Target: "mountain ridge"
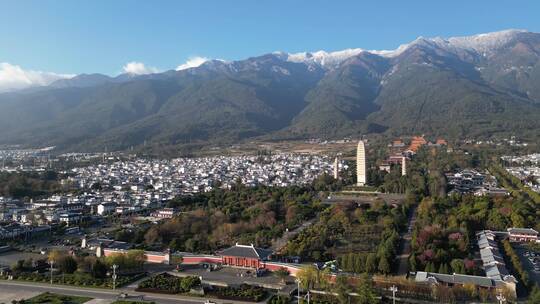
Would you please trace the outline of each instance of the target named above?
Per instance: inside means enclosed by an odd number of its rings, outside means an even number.
[[[408,134],[423,133],[459,138],[465,136],[482,136],[526,130],[540,128],[540,90],[536,84],[540,82],[540,34],[519,30],[500,32],[463,37],[443,38],[419,38],[392,51],[370,51],[351,49],[335,52],[293,53],[276,52],[236,61],[210,60],[195,68],[144,75],[111,77],[99,74],[81,75],[70,81],[60,81],[46,89],[0,94],[0,143],[19,143],[35,145],[56,145],[65,149],[96,150],[105,148],[124,149],[149,143],[156,146],[171,146],[216,143],[230,143],[253,137],[290,138],[357,136],[368,133]]]

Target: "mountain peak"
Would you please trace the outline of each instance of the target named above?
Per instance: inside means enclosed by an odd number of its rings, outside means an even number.
[[[320,50],[315,52],[308,52],[290,53],[276,52],[273,54],[287,61],[292,62],[298,62],[310,64],[315,64],[327,68],[332,68],[337,66],[344,61],[349,58],[358,55],[365,50],[358,48],[351,49],[345,49],[345,50],[330,52]]]
[[[468,36],[460,36],[447,38],[439,37],[434,37],[432,38],[420,36],[410,43],[401,45],[396,50],[382,51],[369,51],[372,53],[380,55],[384,57],[394,57],[399,55],[412,46],[419,45],[441,48],[447,50],[456,52],[461,50],[472,51],[484,56],[485,56],[506,45],[517,38],[520,34],[529,33],[527,30],[512,29],[495,32],[492,32]]]
[[[511,29],[501,31],[485,33],[469,36],[462,36],[446,38],[438,37],[432,38],[420,36],[410,43],[404,44],[393,50],[366,50],[359,48],[351,48],[339,51],[328,52],[322,50],[314,52],[304,52],[294,53],[276,52],[272,53],[283,60],[294,62],[299,62],[309,64],[315,64],[325,68],[334,68],[349,58],[365,52],[385,57],[394,57],[401,54],[411,46],[420,44],[430,46],[434,46],[454,50],[461,49],[475,51],[482,55],[486,54],[505,45],[513,40],[519,35],[529,31],[518,29]]]
[[[520,30],[510,29],[512,30],[507,30],[496,32],[487,33],[470,36],[448,38],[448,42],[454,46],[466,49],[471,49],[477,51],[478,53],[485,54],[498,48],[502,47],[516,38],[519,34],[528,32],[524,30]]]

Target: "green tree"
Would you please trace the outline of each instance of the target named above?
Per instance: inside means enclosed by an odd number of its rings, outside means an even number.
[[[348,281],[346,276],[340,275],[338,275],[336,279],[335,288],[336,288],[335,292],[337,293],[337,296],[339,303],[344,304],[348,304],[349,302],[349,294],[351,291]]]
[[[377,257],[375,253],[369,253],[366,260],[366,266],[365,268],[367,273],[374,273],[377,269]]]
[[[438,272],[443,274],[447,274],[449,273],[448,266],[446,263],[441,263],[439,268]]]
[[[105,264],[99,260],[96,260],[94,264],[92,266],[91,273],[94,278],[105,278],[108,270],[106,264]]]
[[[371,279],[365,274],[363,274],[360,280],[357,290],[358,295],[357,299],[357,303],[360,304],[368,304],[379,303],[379,299],[378,299],[374,289],[372,283]]]
[[[435,272],[435,267],[433,263],[434,262],[429,262],[426,264],[425,271],[428,272]]]
[[[144,251],[142,250],[129,250],[127,253],[124,261],[125,263],[124,267],[126,267],[130,269],[140,269],[142,268],[145,261],[146,260]]]
[[[453,272],[459,274],[465,274],[465,266],[463,260],[459,259],[453,259],[450,264],[451,267]]]
[[[318,270],[313,266],[306,266],[301,269],[297,274],[297,277],[300,281],[303,289],[309,289],[314,288],[316,283],[318,283]]]
[[[417,270],[417,266],[416,255],[413,253],[412,253],[409,258],[409,263],[410,269],[411,271],[415,271]]]
[[[181,279],[180,284],[181,289],[185,292],[187,292],[191,290],[193,288],[200,285],[200,279],[197,277],[192,276],[188,276]]]
[[[379,262],[378,269],[381,273],[386,274],[390,273],[391,269],[390,263],[389,263],[387,258],[385,257],[381,257]]]
[[[56,261],[56,264],[59,270],[63,273],[71,274],[75,272],[77,270],[78,266],[77,261],[70,255],[66,255],[61,257]]]

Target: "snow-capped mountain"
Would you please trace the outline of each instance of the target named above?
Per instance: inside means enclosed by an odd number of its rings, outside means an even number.
[[[517,30],[513,29],[503,31],[488,33],[462,37],[455,37],[447,39],[446,42],[450,45],[459,48],[473,50],[479,53],[484,55],[488,53],[492,52],[506,45],[514,40],[520,35],[528,32],[524,30]]]
[[[397,48],[393,50],[367,50],[360,48],[355,48],[338,51],[329,52],[321,50],[314,52],[287,53],[283,52],[275,52],[274,54],[279,57],[290,62],[304,63],[309,64],[315,64],[328,69],[336,68],[341,63],[350,58],[365,52],[376,55],[389,58],[398,56],[413,46],[420,44],[435,46],[452,52],[465,51],[475,52],[480,55],[485,56],[513,41],[520,35],[528,32],[524,30],[518,30],[512,29],[502,31],[468,36],[445,38],[438,37],[432,38],[419,37],[410,43],[401,45]]]
[[[409,134],[422,133],[459,138],[513,132],[531,132],[539,136],[540,116],[540,34],[517,30],[452,38],[419,38],[394,50],[380,51],[356,48],[333,52],[324,51],[293,53],[277,52],[235,61],[209,60],[196,67],[134,77],[122,76],[112,78],[101,75],[81,75],[67,81],[59,81],[51,88],[12,94],[0,94],[0,143],[16,143],[99,150],[105,147],[119,149],[139,145],[145,142],[171,146],[204,142],[223,143],[258,136],[286,138],[356,136],[360,134],[389,131],[393,134]]]
[[[356,56],[365,51],[365,50],[358,48],[354,49],[348,49],[340,51],[330,52],[323,51],[311,52],[292,53],[276,52],[274,54],[283,59],[290,62],[302,63],[311,64],[315,64],[327,68],[335,68],[344,61],[351,57]]]

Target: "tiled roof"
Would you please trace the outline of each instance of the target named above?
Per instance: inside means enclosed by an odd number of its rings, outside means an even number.
[[[236,245],[226,249],[219,253],[224,256],[246,257],[250,258],[254,258],[258,259],[265,260],[272,254],[273,251],[254,247],[253,245],[242,245],[236,244]]]
[[[525,234],[531,234],[538,235],[538,233],[536,230],[529,228],[509,228],[506,230],[510,233]]]
[[[456,274],[448,275],[450,274],[445,274],[426,272],[417,272],[415,279],[415,281],[420,282],[431,282],[434,278],[437,282],[441,282],[453,284],[465,284],[470,283],[478,286],[489,287],[494,287],[496,283],[495,283],[493,279],[487,277]]]

